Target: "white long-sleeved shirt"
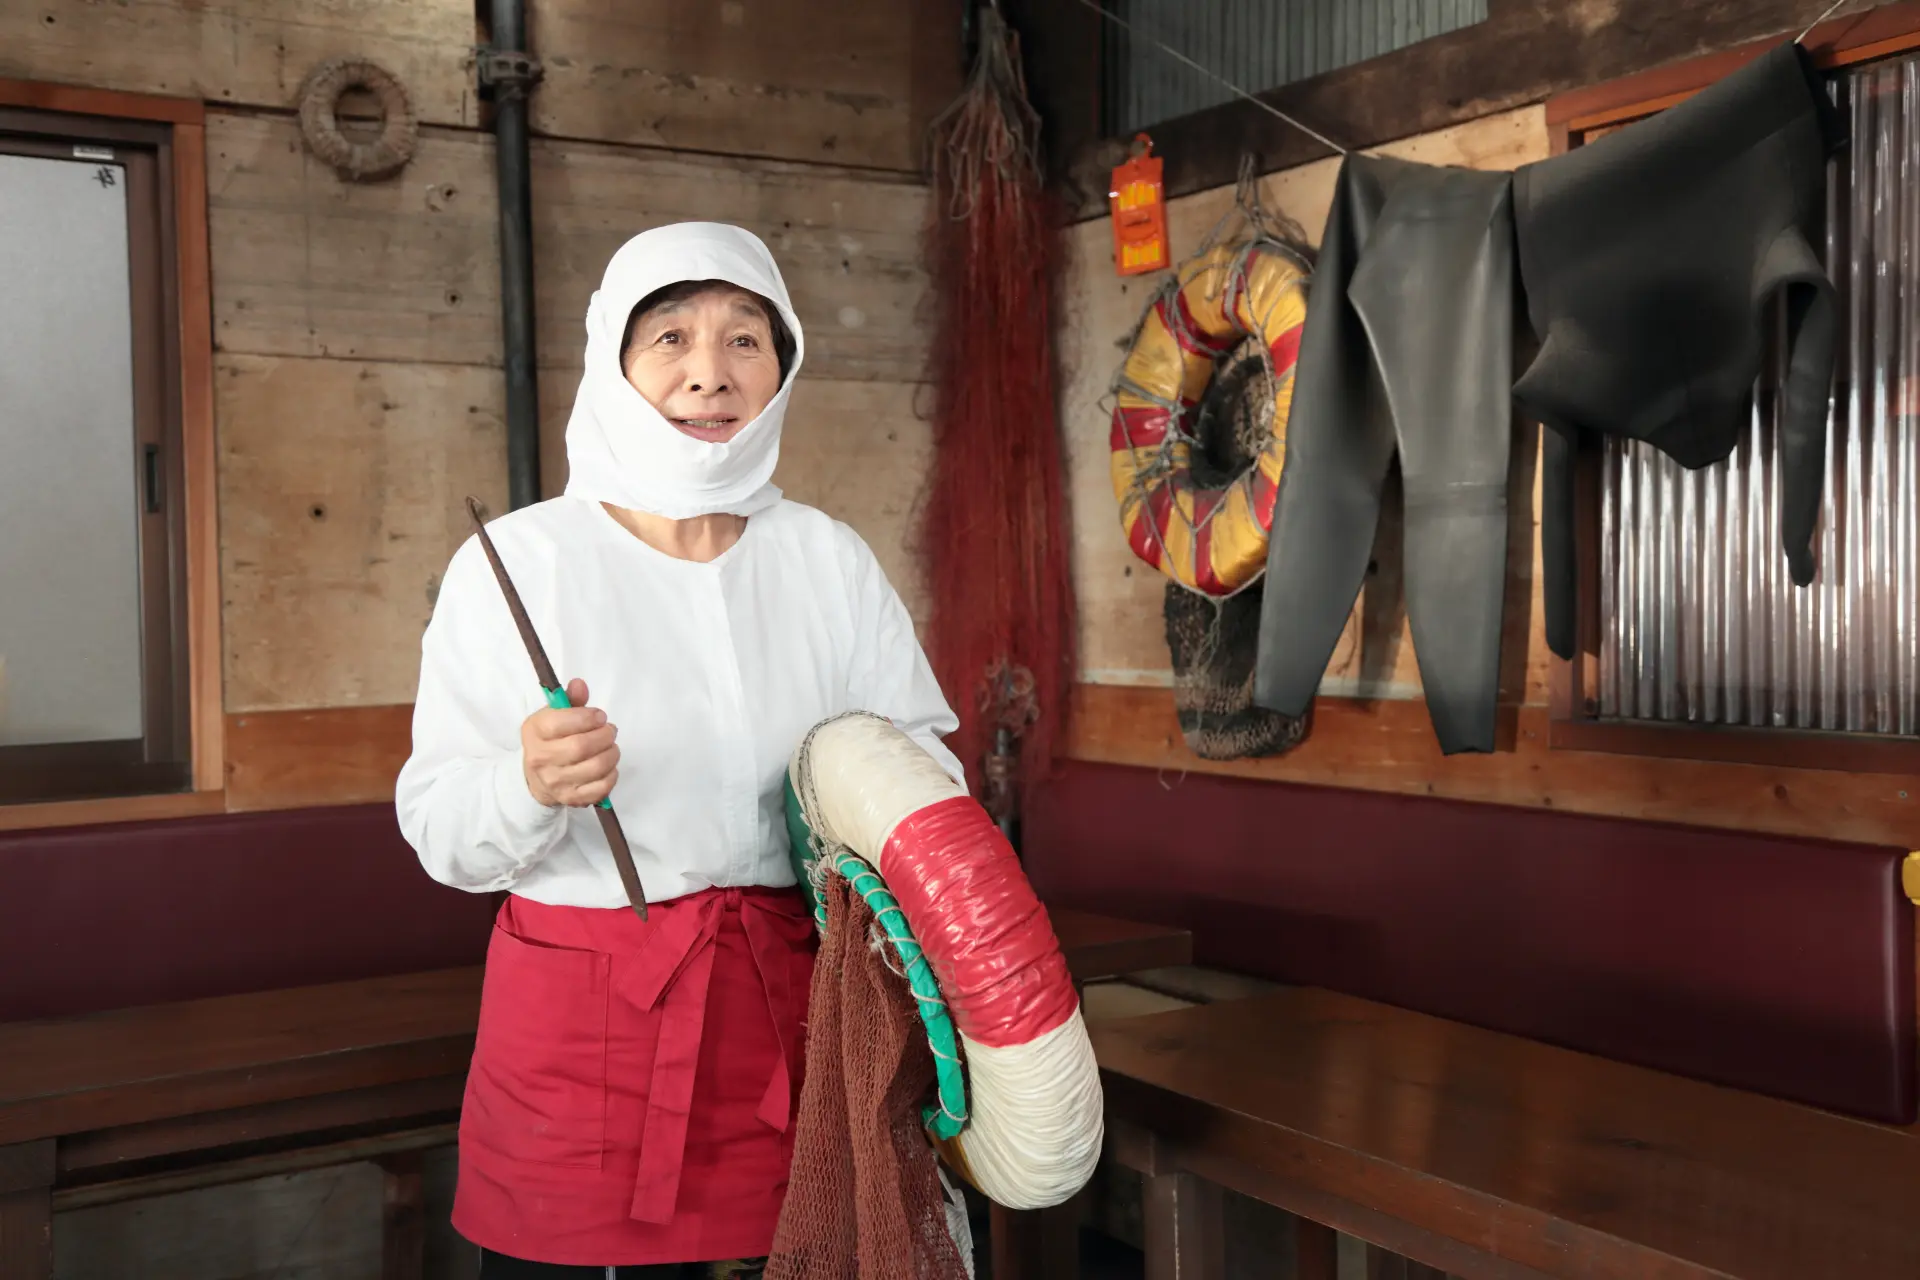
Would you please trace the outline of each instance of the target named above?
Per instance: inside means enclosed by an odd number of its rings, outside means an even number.
[[[675,559],[641,542],[594,501],[563,497],[520,510],[489,524],[489,532],[561,682],[579,677],[617,730],[621,756],[613,800],[649,901],[663,901],[711,886],[792,885],[781,786],[790,754],[813,724],[845,710],[886,715],[923,746],[958,780],[962,769],[938,738],[958,725],[916,640],[910,617],[866,544],[851,529],[808,507],[786,502],[751,517],[739,542],[711,563]],[[398,778],[399,825],[433,878],[468,891],[508,890],[545,904],[618,908],[627,902],[598,822],[589,810],[540,805],[524,781],[521,722],[546,702],[478,539],[468,539],[450,562],[426,633],[413,724],[413,753]]]

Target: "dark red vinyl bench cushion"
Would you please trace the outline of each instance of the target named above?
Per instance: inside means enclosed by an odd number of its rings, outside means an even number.
[[[482,962],[496,897],[453,890],[430,880],[400,833],[392,805],[381,804],[0,834],[0,1022],[382,976]]]
[[[1898,887],[1901,850],[1192,774],[1178,779],[1149,770],[1075,763],[1029,798],[1022,845],[1028,872],[1044,901],[1192,929],[1197,961],[1291,983],[1324,987],[1467,1023],[1876,1119],[1907,1123],[1915,1120],[1915,913]]]

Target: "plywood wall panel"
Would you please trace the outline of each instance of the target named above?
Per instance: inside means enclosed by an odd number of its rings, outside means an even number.
[[[929,389],[922,384],[874,382],[803,377],[795,389],[783,429],[781,457],[774,479],[790,499],[820,508],[850,526],[866,540],[917,622],[924,625],[928,603],[921,559],[914,545],[921,498],[932,455],[931,423],[925,417]],[[580,375],[574,369],[543,369],[540,374],[542,490],[548,497],[563,491],[567,475],[564,434]]]
[[[807,334],[807,372],[825,378],[909,381],[923,377],[925,343],[922,306],[927,283],[921,264],[921,238],[928,203],[926,188],[904,179],[818,167],[685,156],[637,149],[554,142],[537,144],[533,177],[538,320],[542,360],[576,365],[582,356],[584,311],[610,257],[629,236],[656,225],[697,220],[733,222],[758,234],[774,253]]]
[[[503,394],[498,371],[479,367],[227,355],[220,358],[218,374],[227,711],[233,713],[408,703],[416,690],[419,642],[446,562],[468,532],[462,500],[470,492],[502,511],[505,497]],[[929,428],[915,413],[913,385],[808,379],[797,390],[786,426],[778,480],[796,500],[820,506],[862,533],[917,618],[925,618],[925,593],[909,537],[930,448]],[[563,431],[578,376],[568,369],[542,372],[543,480],[550,495],[565,486]]]
[[[1062,408],[1074,533],[1075,581],[1081,619],[1080,646],[1083,680],[1112,684],[1164,684],[1170,677],[1161,614],[1165,579],[1134,557],[1122,537],[1109,477],[1107,390],[1142,308],[1163,276],[1120,278],[1112,270],[1110,228],[1102,218],[1072,227],[1061,356],[1063,364]],[[1397,598],[1366,602],[1364,594],[1329,665],[1326,691],[1396,697],[1419,695],[1416,658],[1405,634]],[[1382,147],[1380,153],[1432,163],[1507,169],[1547,155],[1548,141],[1543,112],[1533,107]],[[1311,240],[1318,241],[1331,201],[1339,161],[1325,160],[1266,177],[1260,184],[1266,206],[1294,219]],[[1175,200],[1168,209],[1175,258],[1192,253],[1234,203],[1230,186]],[[1532,546],[1533,468],[1516,469],[1514,550]],[[1529,646],[1510,680],[1509,697],[1525,686],[1529,700],[1545,700],[1546,666]],[[1510,589],[1522,603],[1531,595],[1532,555],[1514,557]],[[1396,513],[1389,508],[1385,519],[1387,540],[1393,542]],[[1522,627],[1528,610],[1519,603]]]
[[[661,0],[573,0],[530,6],[530,43],[546,68],[546,81],[532,99],[534,127],[543,134],[650,146],[905,170],[918,165],[912,75],[918,4],[851,3],[846,0],[729,0],[708,4],[665,3]],[[942,35],[958,57],[958,26]]]
[[[17,0],[0,6],[0,77],[203,99],[207,102],[292,109],[301,83],[316,63],[339,56],[367,57],[387,67],[404,82],[419,118],[438,124],[471,126],[479,122],[468,62],[476,35],[472,0],[116,0]]]
[[[418,680],[419,644],[445,565],[468,528],[462,499],[471,492],[500,511],[506,498],[503,392],[498,371],[479,367],[224,355],[217,366],[226,708],[232,712],[410,702]]]
[[[425,129],[414,161],[396,177],[377,183],[345,183],[307,152],[291,119],[217,112],[208,119],[216,342],[222,352],[499,366],[501,359],[497,213],[492,142],[487,134]],[[542,362],[576,366],[581,358],[585,307],[613,251],[641,229],[681,220],[729,220],[757,232],[773,249],[808,334],[807,371],[831,378],[914,380],[923,375],[925,347],[920,237],[926,210],[926,189],[898,178],[786,164],[726,160],[576,143],[537,141],[533,150],[537,335]]]
[[[854,528],[872,548],[888,578],[923,629],[930,604],[918,543],[918,518],[933,451],[931,424],[925,416],[932,388],[921,384],[839,382],[811,379],[796,387],[775,479],[791,499],[817,507]]]
[[[380,182],[347,183],[306,149],[293,119],[212,111],[208,116],[209,206],[216,349],[234,354],[441,362],[497,366],[501,363],[497,208],[491,139],[484,135],[452,130],[423,129],[414,159],[400,174]]]

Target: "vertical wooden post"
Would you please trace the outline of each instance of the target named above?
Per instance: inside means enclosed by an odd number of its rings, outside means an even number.
[[[1147,1280],[1225,1280],[1225,1235],[1222,1191],[1218,1186],[1184,1171],[1148,1174],[1143,1179],[1143,1219]]]
[[[1296,1273],[1298,1280],[1338,1280],[1338,1235],[1331,1227],[1298,1216],[1295,1220],[1295,1239]]]
[[[47,1139],[0,1147],[0,1276],[8,1280],[53,1280],[53,1256],[51,1195],[55,1174],[55,1141]]]
[[[426,1231],[422,1169],[422,1153],[416,1150],[392,1153],[378,1160],[384,1176],[382,1240],[383,1244],[382,1280],[423,1280]]]

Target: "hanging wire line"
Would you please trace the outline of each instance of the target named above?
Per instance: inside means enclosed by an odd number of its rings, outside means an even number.
[[[1093,0],[1077,0],[1081,4],[1127,32],[1131,37],[1152,45],[1184,65],[1210,79],[1292,127],[1342,155],[1348,154],[1348,149],[1223,77],[1154,37],[1138,31],[1133,25]]]
[[[1810,33],[1849,1],[1847,0],[1836,0],[1829,7],[1804,30],[1800,34],[1796,39],[1795,43],[1804,43]]]

